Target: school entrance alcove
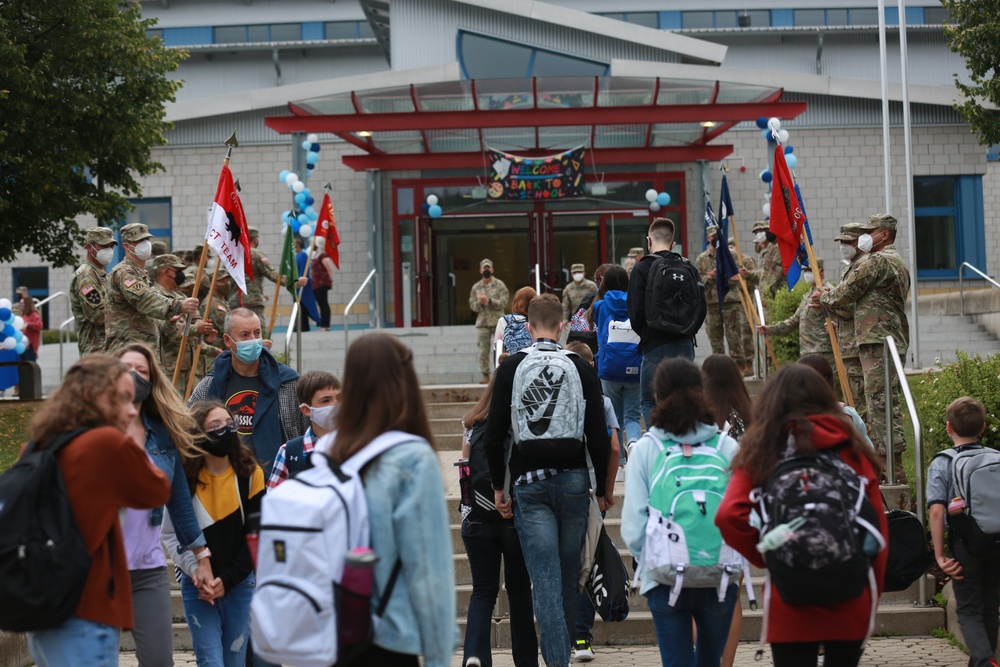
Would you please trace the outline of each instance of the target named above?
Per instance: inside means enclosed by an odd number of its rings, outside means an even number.
[[[717,162],[733,152],[732,145],[711,143],[738,123],[768,117],[794,118],[806,110],[805,102],[782,101],[782,88],[698,78],[586,76],[570,77],[438,81],[367,90],[355,89],[287,104],[291,115],[266,117],[267,126],[280,133],[332,133],[363,151],[341,158],[353,170],[381,172],[390,186],[392,205],[375,224],[391,225],[392,283],[386,287],[394,296],[396,325],[439,326],[473,323],[468,303],[469,289],[479,277],[479,261],[487,256],[512,295],[520,287],[539,283],[544,291],[561,292],[573,263],[584,263],[589,277],[601,262],[622,263],[631,247],[645,247],[645,233],[652,216],[645,194],[650,189],[669,194],[670,202],[655,215],[667,215],[678,224],[677,239],[687,239],[688,213],[686,171],[692,162]],[[496,153],[537,161],[576,149],[582,157],[580,188],[570,197],[506,199],[489,195]],[[430,193],[437,197],[442,214],[433,219],[422,205]]]

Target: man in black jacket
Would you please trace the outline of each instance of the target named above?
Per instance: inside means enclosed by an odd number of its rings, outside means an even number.
[[[666,218],[655,218],[649,228],[647,235],[649,251],[635,266],[630,276],[627,297],[628,311],[632,328],[640,337],[639,348],[643,355],[640,374],[641,407],[644,421],[648,426],[650,422],[650,413],[655,404],[652,387],[656,368],[661,360],[671,357],[683,357],[694,361],[694,337],[673,335],[647,326],[646,295],[648,278],[651,267],[659,258],[673,254],[675,228],[673,222]]]
[[[539,625],[542,655],[547,665],[568,665],[577,607],[577,580],[588,517],[590,500],[588,490],[593,489],[603,512],[610,444],[604,416],[600,382],[593,367],[574,354],[566,355],[578,372],[584,403],[583,438],[555,437],[544,439],[547,434],[568,430],[563,426],[551,430],[547,424],[560,409],[559,399],[576,393],[574,378],[565,379],[562,365],[550,365],[543,368],[520,396],[512,396],[519,366],[532,354],[531,349],[513,355],[498,366],[484,443],[495,493],[496,508],[506,519],[513,515],[525,562],[534,587],[535,616]],[[554,295],[546,294],[533,298],[528,308],[528,328],[536,345],[558,349],[559,334],[564,325],[562,306]],[[512,400],[519,405],[531,406],[517,417],[526,421],[513,428],[538,434],[540,438],[513,444],[509,463],[515,501],[505,497],[505,441],[511,428]],[[588,471],[588,452],[596,478],[591,480]]]

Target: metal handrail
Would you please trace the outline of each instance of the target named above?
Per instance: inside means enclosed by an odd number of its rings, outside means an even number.
[[[360,296],[362,292],[374,278],[375,279],[376,299],[376,310],[375,314],[376,322],[376,328],[381,328],[379,296],[377,274],[377,269],[373,268],[348,303],[344,310],[343,316],[345,344],[344,350],[346,355],[348,344],[348,316],[350,311]]]
[[[68,325],[75,322],[75,316],[71,316],[70,318],[61,323],[58,329],[59,333],[59,363],[60,375],[59,373],[60,381],[64,376],[64,365],[63,348],[64,342],[63,333]],[[69,338],[67,334],[65,342],[69,342]]]
[[[35,308],[37,309],[56,298],[61,296],[67,298],[69,298],[64,292],[60,291],[49,296],[42,300],[35,302]]]
[[[285,344],[286,365],[291,366],[292,361],[291,352],[291,337],[298,325],[300,327],[298,314],[299,302],[296,300],[293,304],[290,316],[289,324],[286,331]],[[301,350],[297,350],[297,355]]]
[[[888,335],[884,342],[885,357],[892,359],[892,367],[885,365],[886,442],[886,476],[888,484],[895,484],[894,447],[892,440],[891,416],[892,406],[891,371],[895,369],[911,421],[914,439],[916,514],[922,525],[926,527],[923,452],[921,423],[906,377],[904,368],[894,338]],[[924,605],[927,601],[926,578],[922,576],[919,580],[919,604]]]
[[[959,272],[961,315],[965,316],[964,299],[964,269],[968,268],[990,283],[996,288],[1000,288],[1000,284],[995,280],[974,266],[967,262],[964,262],[960,265]]]
[[[761,379],[767,380],[767,356],[763,352],[763,334],[755,330],[755,342],[756,346],[755,353],[755,360],[758,366],[758,374]],[[754,294],[758,316],[761,325],[766,325],[762,301],[759,289],[755,288]]]

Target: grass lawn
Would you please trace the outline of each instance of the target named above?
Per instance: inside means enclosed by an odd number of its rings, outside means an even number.
[[[42,402],[31,402],[25,403],[6,401],[0,403],[0,472],[7,470],[17,459],[21,447],[27,439],[26,433],[28,424]]]

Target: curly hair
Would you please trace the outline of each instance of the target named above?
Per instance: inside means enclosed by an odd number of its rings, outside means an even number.
[[[701,424],[715,425],[716,419],[715,414],[703,389],[701,371],[690,361],[683,357],[666,358],[658,365],[654,377],[653,386],[656,404],[651,413],[650,423],[668,432],[679,435],[691,432]]]
[[[255,470],[259,465],[252,451],[243,442],[241,437],[237,436],[240,440],[240,446],[238,450],[229,454],[229,462],[238,477],[251,478]],[[204,441],[207,437],[204,428],[205,419],[211,411],[218,408],[224,410],[233,419],[232,413],[224,404],[217,400],[202,400],[193,404],[190,409],[192,418],[197,427],[193,435],[198,440]],[[199,473],[206,463],[203,455],[197,455],[183,461],[183,466],[190,490],[193,494],[198,482]]]
[[[37,442],[42,442],[51,435],[71,431],[78,428],[116,425],[115,415],[121,399],[116,389],[118,379],[130,369],[117,358],[101,353],[93,353],[82,358],[69,368],[60,387],[53,391],[31,421],[28,428],[28,437]],[[107,413],[102,407],[103,401],[98,400],[103,396],[108,396],[111,410]]]

